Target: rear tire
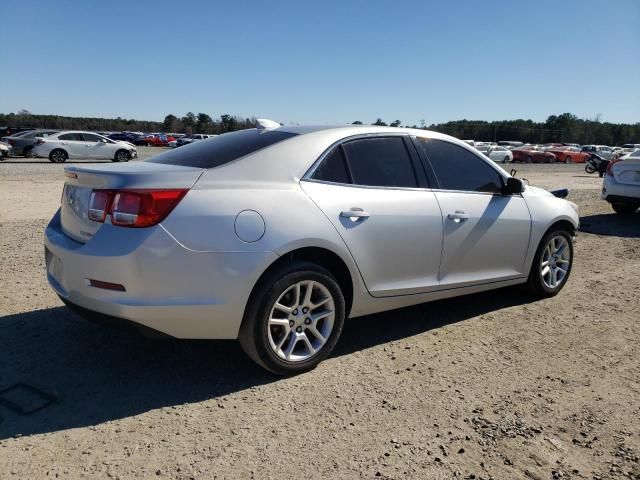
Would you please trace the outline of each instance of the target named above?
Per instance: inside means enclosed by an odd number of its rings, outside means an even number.
[[[566,156],[565,161],[566,164],[569,164],[573,163],[572,160],[570,156]]]
[[[246,308],[239,335],[239,340],[242,348],[249,357],[265,369],[277,375],[294,375],[313,369],[332,352],[341,334],[345,318],[345,299],[337,282],[330,272],[318,265],[304,261],[293,261],[271,272],[261,279],[254,289]]]
[[[529,293],[538,298],[545,298],[552,297],[558,294],[567,282],[571,272],[574,252],[571,233],[561,228],[553,228],[542,238],[532,264],[528,280],[524,287]]]
[[[29,147],[25,147],[23,151],[23,155],[25,158],[29,158],[33,157],[33,152],[32,154],[33,146],[27,146]]]
[[[616,213],[626,215],[634,213],[640,206],[640,203],[611,203],[612,208]]]
[[[509,163],[509,157],[507,156],[505,156],[503,162],[504,163]]]
[[[526,163],[533,163],[533,157],[531,156],[527,156],[526,159]]]
[[[68,155],[64,150],[60,149],[55,149],[50,153],[49,158],[49,160],[54,163],[64,163],[68,159]]]
[[[595,173],[596,169],[590,164],[588,162],[585,166],[585,172],[589,174],[591,174]]]
[[[128,162],[131,158],[131,153],[125,150],[118,150],[115,155],[113,160],[111,161],[116,162]]]

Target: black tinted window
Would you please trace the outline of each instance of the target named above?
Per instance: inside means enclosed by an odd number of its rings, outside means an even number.
[[[61,140],[70,141],[84,141],[81,134],[79,133],[67,133],[69,134],[64,134],[57,137]]]
[[[417,182],[413,166],[402,137],[384,137],[380,138],[371,138],[349,141],[343,145],[347,158],[354,184],[370,186],[405,187],[417,187]]]
[[[497,171],[476,155],[457,145],[445,141],[417,139],[419,144],[425,151],[435,172],[440,188],[450,190],[489,192],[493,193],[502,191],[502,180]]]
[[[100,142],[102,138],[97,135],[93,134],[83,133],[82,136],[84,141],[89,142]]]
[[[314,179],[338,183],[351,183],[346,166],[344,155],[340,146],[338,146],[331,151],[323,160],[317,168],[313,176]]]
[[[295,136],[296,134],[277,130],[260,132],[256,129],[248,129],[221,135],[189,144],[179,148],[163,153],[145,161],[150,162],[202,168],[213,168],[227,163],[258,150]]]

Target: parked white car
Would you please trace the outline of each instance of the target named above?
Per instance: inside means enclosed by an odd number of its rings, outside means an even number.
[[[602,193],[602,198],[611,204],[615,212],[622,214],[629,214],[635,212],[640,206],[640,149],[617,161],[611,163],[604,178]]]
[[[13,150],[10,144],[4,143],[5,142],[0,142],[0,161],[3,160],[8,157],[13,155]]]
[[[510,163],[513,159],[513,155],[511,151],[503,146],[487,145],[483,145],[475,148],[495,162],[500,163]]]
[[[62,131],[44,138],[38,138],[33,150],[34,156],[46,158],[55,163],[61,163],[69,159],[111,160],[115,162],[125,162],[138,157],[137,149],[133,144],[123,141],[116,141],[95,133],[82,131]]]

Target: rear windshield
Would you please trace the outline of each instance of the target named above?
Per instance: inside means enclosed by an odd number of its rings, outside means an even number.
[[[260,131],[256,129],[247,129],[221,135],[186,145],[150,158],[146,162],[167,164],[201,168],[213,168],[227,163],[261,149],[292,137],[298,134],[281,131]]]

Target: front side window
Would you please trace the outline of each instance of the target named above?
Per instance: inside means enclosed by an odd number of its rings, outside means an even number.
[[[93,134],[83,133],[82,136],[84,141],[87,142],[100,142],[102,138],[97,135]]]
[[[502,191],[503,181],[499,173],[478,156],[455,144],[439,140],[418,138],[418,143],[422,148],[429,160],[436,176],[441,189],[463,191],[497,193]]]
[[[396,136],[392,137],[378,137],[353,140],[342,144],[352,178],[354,184],[366,186],[397,187],[418,187],[417,181],[412,162],[402,137]]]
[[[82,135],[78,133],[67,133],[69,134],[64,134],[59,136],[58,139],[65,141],[84,141]]]

